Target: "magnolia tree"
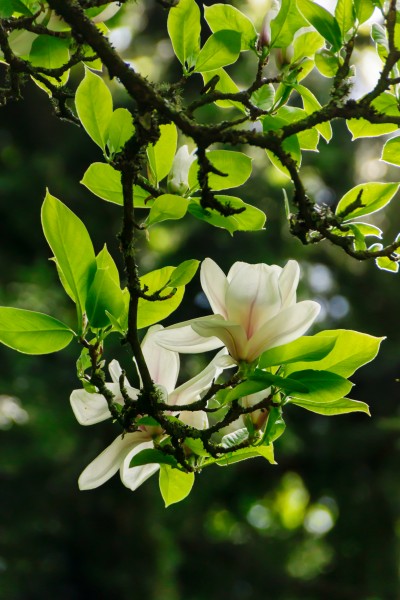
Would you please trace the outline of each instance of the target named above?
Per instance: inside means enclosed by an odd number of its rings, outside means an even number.
[[[382,245],[382,231],[363,219],[391,202],[400,184],[376,181],[358,185],[342,196],[335,209],[317,202],[307,193],[301,168],[303,151],[318,151],[320,139],[330,142],[333,119],[344,119],[354,139],[388,134],[397,130],[399,123],[400,14],[394,0],[338,0],[331,13],[314,0],[266,0],[264,21],[255,24],[231,3],[203,5],[192,0],[157,0],[181,73],[176,81],[153,83],[127,63],[108,40],[106,21],[119,11],[123,20],[124,1],[110,3],[102,0],[2,0],[0,4],[0,42],[3,77],[1,103],[22,99],[25,82],[31,78],[49,97],[58,117],[78,125],[102,150],[104,161],[90,164],[81,181],[96,197],[115,204],[122,221],[119,242],[125,270],[121,275],[106,246],[97,255],[85,225],[64,203],[47,192],[42,209],[43,230],[65,292],[76,305],[76,322],[70,325],[42,313],[8,307],[0,307],[0,342],[27,355],[57,352],[76,339],[82,348],[77,362],[80,387],[71,393],[71,406],[80,425],[91,425],[110,418],[115,423],[116,439],[85,468],[78,481],[81,489],[96,488],[119,471],[124,485],[133,490],[158,471],[162,496],[167,506],[189,495],[196,473],[213,464],[224,466],[259,455],[274,464],[273,443],[285,430],[283,415],[289,403],[328,416],[357,411],[368,413],[367,404],[347,397],[353,385],[347,378],[376,355],[381,339],[357,331],[329,330],[310,336],[305,335],[319,313],[319,305],[312,300],[296,301],[300,265],[292,259],[284,266],[235,262],[226,275],[211,258],[204,258],[199,277],[213,314],[163,328],[160,322],[176,310],[200,263],[188,257],[183,263],[146,273],[138,272],[137,243],[156,224],[189,216],[203,221],[211,228],[248,232],[264,229],[265,213],[227,191],[242,185],[251,177],[252,161],[248,153],[250,147],[265,149],[265,158],[291,182],[284,196],[289,231],[306,245],[328,240],[356,260],[374,259],[381,270],[398,271],[400,239]],[[374,86],[359,99],[350,96],[357,75],[353,60],[359,44],[372,43],[381,62],[380,74]],[[201,353],[219,349],[205,369],[178,387],[179,353]],[[132,351],[132,372],[126,374],[114,359],[106,366],[103,354],[113,334]],[[227,71],[246,52],[252,56],[252,84],[242,90]],[[330,95],[325,103],[308,87],[306,76],[314,69],[330,81]],[[113,98],[101,74],[105,72],[126,90],[128,108],[113,108]],[[400,137],[392,137],[383,145],[382,160],[400,166]],[[215,117],[212,123],[203,123],[200,109],[213,104]],[[79,85],[73,90],[69,83],[70,71],[81,64]],[[202,80],[202,90],[193,101],[189,90],[196,80]]]

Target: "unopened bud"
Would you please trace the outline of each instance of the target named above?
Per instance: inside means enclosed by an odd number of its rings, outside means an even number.
[[[183,144],[178,150],[174,159],[172,168],[168,178],[168,190],[172,193],[182,195],[189,189],[188,176],[190,166],[195,159],[194,155],[189,153],[188,146]]]
[[[272,0],[271,5],[269,9],[265,15],[263,19],[259,36],[257,44],[257,49],[260,50],[265,47],[269,47],[271,43],[271,27],[270,25],[277,15],[280,9],[280,2],[277,0]]]

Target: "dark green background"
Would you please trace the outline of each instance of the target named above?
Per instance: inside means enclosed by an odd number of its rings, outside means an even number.
[[[307,249],[287,234],[281,188],[261,152],[256,153],[255,176],[243,189],[242,197],[268,211],[268,223],[264,232],[229,234],[187,217],[181,223],[155,227],[151,235],[152,252],[143,241],[140,247],[140,258],[144,271],[191,257],[202,259],[209,255],[227,270],[235,260],[284,264],[289,257],[301,261],[303,276],[299,296],[318,299],[328,307],[347,300],[350,309],[340,320],[330,313],[314,329],[345,327],[387,337],[379,357],[353,378],[357,385],[351,396],[371,404],[372,420],[360,413],[328,419],[293,407],[286,409],[287,433],[276,444],[277,467],[260,460],[246,461],[228,469],[213,467],[200,474],[190,499],[164,510],[155,476],[134,494],[122,486],[118,476],[97,490],[79,493],[76,482],[80,472],[117,434],[110,422],[85,429],[76,423],[68,402],[71,391],[78,386],[73,367],[80,349],[74,344],[62,353],[41,358],[27,357],[0,347],[0,394],[17,397],[30,417],[25,425],[1,422],[0,439],[0,600],[96,600],[145,598],[149,600],[305,600],[328,599],[396,600],[399,596],[400,485],[399,474],[399,363],[399,277],[350,259],[327,243]],[[118,261],[116,235],[120,227],[120,209],[92,196],[78,183],[89,164],[102,156],[82,130],[54,118],[45,94],[29,83],[24,101],[0,110],[0,303],[43,311],[73,324],[74,309],[60,287],[40,225],[40,208],[46,186],[84,220],[99,251],[105,241]],[[328,146],[322,141],[320,154],[309,153],[305,159],[306,171],[319,177],[332,202],[353,185],[366,143],[352,143],[343,124],[335,124],[335,140]],[[152,58],[165,34],[165,12],[148,2],[146,28],[135,36],[130,53]],[[198,278],[191,286],[175,321],[208,312],[202,308]],[[310,515],[318,508],[332,520],[333,526],[325,535],[311,532]],[[129,356],[116,340],[107,357],[117,356],[130,369]],[[329,81],[307,79],[320,97],[326,96]],[[388,235],[395,232],[396,200],[386,219]],[[191,360],[183,360],[183,377],[192,375],[200,366]],[[176,62],[165,62],[162,77],[177,77]],[[247,57],[235,69],[242,82],[250,69]],[[324,274],[330,276],[330,288],[318,292]],[[393,168],[388,178],[395,181],[398,173]],[[203,112],[204,119],[214,119],[214,113]],[[76,71],[72,84],[76,85],[81,73]],[[121,92],[115,103],[125,104]],[[197,83],[189,93],[197,94]]]

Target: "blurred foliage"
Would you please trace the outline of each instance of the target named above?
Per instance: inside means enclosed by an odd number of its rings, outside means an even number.
[[[346,327],[388,337],[377,360],[357,376],[357,397],[371,404],[372,420],[358,413],[330,420],[294,407],[287,410],[288,432],[276,445],[277,467],[260,460],[245,461],[234,467],[209,469],[196,481],[197,491],[189,500],[165,510],[158,494],[156,477],[133,494],[115,478],[95,492],[78,492],[77,478],[82,469],[115,436],[110,423],[86,430],[76,424],[67,398],[77,385],[73,367],[79,351],[77,346],[53,356],[31,358],[0,348],[0,598],[6,600],[82,599],[213,600],[300,600],[396,600],[399,596],[400,489],[398,470],[400,444],[399,377],[399,287],[391,274],[377,270],[374,265],[357,263],[326,242],[317,248],[304,248],[287,234],[280,179],[255,150],[254,157],[257,175],[243,189],[243,198],[263,207],[268,214],[267,230],[251,234],[214,232],[205,224],[187,218],[167,228],[158,224],[150,233],[151,254],[141,250],[140,258],[144,270],[169,264],[174,266],[187,257],[215,259],[225,270],[236,260],[283,264],[291,256],[302,262],[302,289],[321,303],[324,309],[318,328]],[[0,215],[2,246],[0,257],[0,303],[54,313],[68,323],[73,317],[73,305],[65,302],[40,226],[40,206],[47,186],[84,220],[99,251],[104,240],[116,258],[118,254],[116,235],[121,224],[118,207],[99,201],[78,183],[89,164],[100,156],[81,130],[50,117],[46,95],[30,84],[24,101],[0,110]],[[347,188],[373,177],[396,178],[395,170],[369,158],[374,139],[351,143],[349,133],[339,126],[341,136],[308,159],[307,184],[325,202],[334,203]],[[113,43],[124,47],[125,56],[160,81],[178,73],[166,36],[165,13],[150,2],[128,4],[123,24],[119,15],[113,20]],[[192,283],[177,320],[208,312],[198,281]],[[193,357],[184,358],[183,377],[194,374],[200,367]],[[247,3],[255,18],[262,20],[264,2],[252,0]],[[384,214],[373,215],[378,226],[384,218],[389,230],[394,206]],[[111,82],[117,107],[126,100],[116,82]],[[123,347],[114,349],[127,370],[131,369]],[[246,58],[236,67],[246,80]],[[213,119],[212,109],[204,110],[204,121]]]

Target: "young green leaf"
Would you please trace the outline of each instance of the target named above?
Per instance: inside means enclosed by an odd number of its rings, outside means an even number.
[[[195,66],[197,57],[200,51],[200,35],[201,31],[200,16],[200,11],[198,6],[194,0],[180,0],[178,4],[169,10],[167,25],[169,34],[175,54],[183,66],[185,72]]]
[[[175,268],[172,274],[169,282],[169,286],[173,288],[187,285],[193,278],[197,271],[200,263],[201,262],[195,259],[191,259],[183,262]]]
[[[129,465],[129,468],[133,467],[142,466],[146,464],[157,463],[161,464],[165,464],[173,466],[177,466],[177,460],[171,455],[166,454],[160,450],[154,449],[145,449],[134,455]]]
[[[358,20],[360,24],[368,20],[372,15],[375,9],[375,4],[373,0],[354,0],[355,12]]]
[[[218,69],[236,62],[239,56],[241,48],[241,35],[239,32],[230,30],[220,30],[210,36],[201,50],[196,62],[195,71],[201,73]]]
[[[346,123],[349,130],[352,135],[352,140],[362,137],[374,137],[390,133],[397,130],[397,125],[388,123],[378,124],[373,124],[364,119],[349,119]],[[384,115],[400,117],[397,98],[392,93],[385,92],[372,101],[371,105],[375,111]]]
[[[221,176],[214,173],[209,173],[209,183],[211,188],[216,191],[237,187],[245,183],[251,174],[252,168],[252,159],[244,153],[225,150],[212,150],[207,153],[207,158],[217,170],[225,175]],[[198,176],[198,160],[196,159],[191,165],[189,171],[189,187],[192,189],[199,189]]]
[[[37,312],[14,308],[4,307],[0,307],[0,342],[13,349],[23,353],[36,355],[52,353],[60,350],[67,346],[75,335],[71,329],[66,325],[53,317]]]
[[[84,78],[79,85],[76,92],[75,103],[78,116],[85,130],[95,143],[104,151],[106,144],[109,125],[113,115],[113,103],[111,93],[101,77],[96,75],[86,68]]]
[[[85,173],[81,182],[91,192],[102,199],[123,206],[123,195],[120,172],[114,169],[111,165],[104,163],[92,163]],[[134,202],[135,208],[151,208],[153,201],[149,196],[149,193],[138,186],[134,186]]]
[[[45,236],[54,254],[59,268],[62,272],[75,300],[79,314],[83,314],[88,291],[96,270],[96,261],[93,246],[88,231],[80,219],[64,204],[47,192],[42,209],[42,224]]]
[[[349,220],[358,217],[376,212],[388,204],[397,192],[400,184],[396,183],[391,183],[371,182],[357,185],[344,195],[339,202],[336,208],[335,214],[339,217]]]
[[[160,468],[160,472],[159,483],[161,494],[165,503],[165,508],[184,499],[188,496],[193,486],[195,477],[193,473],[186,473],[179,470],[163,464]]]
[[[125,144],[133,135],[135,131],[135,128],[133,124],[131,113],[125,108],[118,108],[113,112],[109,123],[107,137],[108,135],[107,146],[111,155],[121,151]]]
[[[150,166],[151,172],[156,183],[157,183],[166,177],[171,170],[177,147],[177,130],[175,125],[171,123],[172,124],[160,125],[160,137],[156,144],[150,144],[147,150],[147,154]]]
[[[245,381],[239,384],[230,390],[225,399],[226,402],[231,402],[240,398],[265,390],[269,389],[270,386],[274,386],[287,392],[308,393],[308,387],[303,383],[290,378],[284,378],[259,369],[256,369],[253,375],[252,375]]]
[[[276,407],[272,406],[269,410],[268,418],[265,430],[262,439],[262,443],[272,443],[277,439],[284,433],[286,426],[282,416],[282,411],[281,407]]]
[[[90,326],[94,329],[104,328],[111,323],[106,313],[107,310],[117,321],[124,309],[124,302],[121,289],[116,283],[109,268],[100,268],[98,267],[92,284],[89,289],[86,305],[87,316]]]
[[[335,17],[323,7],[311,0],[297,0],[297,4],[299,9],[307,21],[331,44],[334,51],[338,51],[341,47],[342,41],[341,31],[338,23]]]
[[[297,361],[316,361],[322,359],[330,353],[336,342],[335,338],[329,336],[325,337],[321,336],[304,336],[287,344],[270,349],[263,353],[260,358],[258,366],[262,369],[272,366],[277,366]]]
[[[67,39],[59,38],[46,35],[40,35],[33,40],[29,56],[29,60],[34,67],[41,67],[49,69],[56,69],[61,67],[68,63],[70,56],[69,49],[70,41]],[[59,80],[53,77],[49,77],[49,81],[53,84],[57,86],[65,85],[68,80],[69,75],[69,71],[65,71]]]
[[[285,374],[289,375],[295,371],[300,371],[304,369],[313,369],[329,371],[345,377],[351,376],[358,368],[374,359],[378,352],[380,344],[384,338],[379,338],[355,331],[347,330],[325,330],[313,337],[324,337],[328,336],[333,337],[336,341],[335,345],[332,350],[325,358],[312,362],[303,362],[293,363],[285,367]]]
[[[245,51],[253,48],[257,37],[257,33],[251,20],[236,8],[230,5],[222,4],[218,3],[210,6],[204,6],[204,17],[213,33],[222,30],[232,30],[241,33],[241,50]]]
[[[293,86],[293,87],[300,95],[302,99],[304,109],[308,115],[309,115],[321,109],[321,105],[317,99],[311,91],[303,85],[298,84]],[[322,123],[315,126],[316,130],[322,135],[327,142],[331,141],[332,135],[332,128],[330,122]]]
[[[346,395],[352,389],[353,384],[345,378],[335,373],[328,371],[306,369],[301,371],[293,372],[290,375],[290,379],[301,383],[309,389],[306,393],[294,391],[289,394],[291,397],[314,402],[330,402]]]
[[[303,400],[299,400],[292,398],[288,402],[315,413],[327,416],[331,416],[356,412],[363,412],[370,415],[369,406],[363,402],[346,398],[338,399],[331,402],[315,402]]]
[[[275,87],[271,84],[265,84],[255,91],[251,96],[250,100],[252,104],[263,110],[267,111],[271,109],[274,103],[275,93]]]
[[[170,299],[152,301],[141,298],[139,299],[138,314],[138,328],[140,329],[159,322],[167,317],[178,307],[182,300],[185,288],[181,285]],[[167,296],[174,291],[169,284],[172,274],[175,269],[174,267],[164,267],[164,268],[153,271],[145,275],[140,278],[141,286],[146,286],[148,289],[146,293],[150,295],[163,289],[161,296]]]
[[[382,256],[384,257],[378,257],[375,261],[375,262],[379,269],[391,272],[397,273],[399,270],[399,262],[395,262],[393,261],[388,257]],[[383,248],[378,248],[381,249]]]
[[[356,13],[353,0],[338,0],[335,10],[335,17],[339,25],[342,35],[342,39],[346,35],[349,30],[353,28],[355,23]]]
[[[271,22],[271,40],[270,47],[281,48],[286,48],[292,43],[294,35],[298,30],[307,25],[307,22],[299,11],[295,0],[282,0],[280,9],[276,17]]]
[[[383,160],[388,163],[393,164],[400,167],[400,137],[398,136],[391,139],[386,142],[382,152],[381,160]]]
[[[224,205],[228,205],[235,209],[246,208],[243,212],[226,217],[220,214],[217,210],[211,209],[204,210],[197,198],[192,198],[189,204],[188,212],[198,219],[206,222],[213,226],[225,229],[232,235],[236,231],[255,231],[264,229],[266,218],[265,213],[254,206],[244,203],[240,198],[222,195],[217,195],[216,199]]]
[[[310,58],[314,58],[315,53],[323,47],[325,42],[323,37],[317,32],[313,31],[314,32],[309,32],[303,33],[296,37],[293,42],[293,52],[292,63],[299,61],[306,57]]]
[[[215,462],[219,466],[228,466],[237,462],[260,456],[264,458],[272,464],[276,464],[274,457],[273,445],[271,444],[264,446],[264,445],[248,448],[239,449],[234,452],[225,454],[223,457],[211,462]]]
[[[340,66],[341,62],[340,58],[334,54],[331,50],[323,49],[315,53],[315,64],[320,73],[325,77],[330,78],[335,77],[336,73]]]
[[[248,432],[247,428],[242,428],[237,430],[222,437],[220,444],[226,448],[230,448],[247,440],[249,436],[249,432]]]
[[[108,269],[111,278],[115,284],[119,287],[120,285],[120,281],[119,272],[117,267],[114,261],[107,248],[105,243],[103,249],[99,253],[96,258],[97,268],[100,269]]]
[[[187,212],[188,204],[188,200],[180,196],[169,194],[164,194],[155,198],[146,222],[148,226],[168,220],[175,220],[183,218]]]

